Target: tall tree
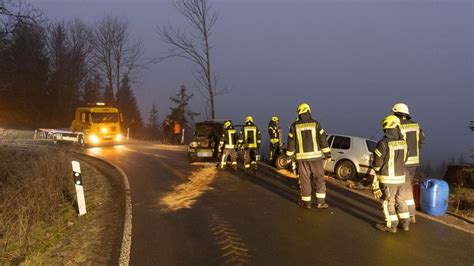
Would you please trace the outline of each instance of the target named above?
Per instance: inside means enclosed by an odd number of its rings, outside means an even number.
[[[189,102],[192,98],[194,94],[189,94],[185,85],[179,87],[178,93],[174,96],[170,97],[171,101],[175,103],[175,107],[170,107],[171,112],[169,118],[180,123],[184,127],[190,129],[188,124],[190,119],[192,123],[195,117],[200,114],[194,112],[189,109]]]
[[[132,41],[129,30],[129,25],[128,20],[124,17],[120,17],[107,15],[96,23],[92,41],[94,54],[92,58],[95,67],[104,77],[107,83],[105,92],[106,100],[111,102],[116,99],[119,104],[121,100],[120,95],[121,82],[126,75],[129,80],[142,65],[140,63],[140,58],[143,52],[142,44],[141,40]]]
[[[155,104],[153,104],[149,115],[147,129],[148,127],[149,136],[151,139],[155,139],[159,138],[159,119],[158,112],[156,108]]]
[[[26,126],[33,126],[45,119],[45,110],[48,105],[49,98],[46,92],[46,84],[48,77],[48,61],[46,53],[45,37],[45,33],[43,29],[40,25],[23,23],[16,26],[14,34],[8,36],[2,51],[0,69],[0,80],[2,85],[0,99],[0,108],[5,109],[6,113],[10,114],[13,109],[18,117],[14,120],[22,121],[21,125]]]
[[[122,79],[121,83],[121,87],[119,91],[121,100],[120,105],[118,105],[120,109],[123,114],[123,120],[124,125],[130,128],[132,136],[136,137],[141,135],[143,128],[143,123],[137,101],[129,82],[128,76],[125,75]]]
[[[21,24],[37,24],[41,20],[42,16],[41,12],[37,9],[28,4],[21,0],[0,0],[0,35],[6,35],[14,33],[17,27]]]
[[[76,19],[69,22],[60,21],[53,23],[49,26],[48,43],[49,58],[51,59],[49,89],[51,97],[55,99],[51,112],[61,124],[67,123],[71,118],[75,109],[81,102],[81,89],[87,78],[88,70],[87,58],[90,53],[90,30],[81,19]]]
[[[85,83],[82,95],[82,100],[84,104],[99,102],[103,101],[102,88],[102,80],[101,80],[99,75],[96,74],[93,78],[91,78],[87,79],[86,83]]]
[[[176,8],[185,18],[192,29],[192,33],[186,33],[169,25],[159,28],[159,34],[164,42],[170,45],[167,55],[159,58],[155,61],[159,62],[164,59],[172,57],[179,57],[191,61],[196,67],[195,77],[202,89],[207,90],[206,96],[210,106],[211,119],[215,120],[215,97],[218,93],[216,89],[216,77],[213,73],[211,67],[211,50],[213,46],[210,40],[213,27],[217,21],[218,13],[212,10],[212,5],[206,0],[179,0],[174,3]]]

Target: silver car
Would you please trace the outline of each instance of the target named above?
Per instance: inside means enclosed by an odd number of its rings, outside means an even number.
[[[331,160],[327,161],[324,168],[326,172],[334,173],[339,179],[346,180],[351,179],[356,180],[358,176],[367,176],[370,172],[370,167],[373,156],[373,152],[376,147],[376,142],[372,140],[351,136],[331,134],[327,136],[328,143],[331,149]]]

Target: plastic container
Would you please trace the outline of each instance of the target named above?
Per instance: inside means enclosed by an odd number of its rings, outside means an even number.
[[[421,183],[420,188],[420,202],[421,210],[429,215],[438,216],[444,215],[447,211],[449,198],[449,187],[448,183],[443,180],[433,179],[426,179]]]

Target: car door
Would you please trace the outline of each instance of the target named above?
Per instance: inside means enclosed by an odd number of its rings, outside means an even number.
[[[336,164],[341,158],[345,157],[346,154],[350,151],[351,143],[351,139],[350,137],[335,135],[330,135],[328,138],[328,144],[331,149],[331,156],[332,158],[328,161],[327,161],[325,166],[325,170],[330,172],[334,172]]]

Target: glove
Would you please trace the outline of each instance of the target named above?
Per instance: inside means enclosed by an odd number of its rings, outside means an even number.
[[[381,198],[383,194],[381,190],[380,191],[379,182],[377,176],[374,176],[374,178],[372,184],[372,192],[375,198],[380,199],[382,199]]]
[[[379,189],[375,189],[377,190],[373,190],[372,192],[375,198],[377,199],[381,199],[383,194],[381,190]]]

